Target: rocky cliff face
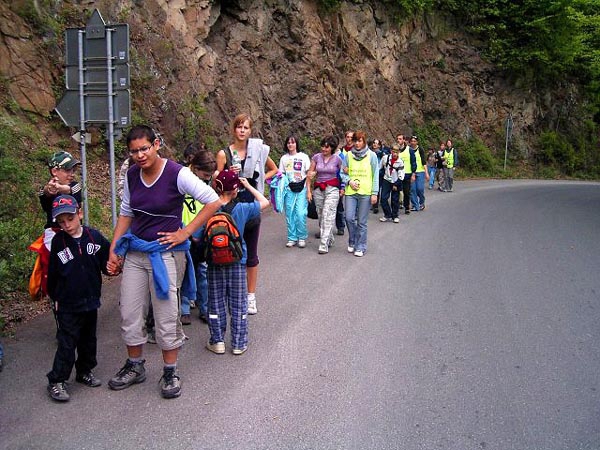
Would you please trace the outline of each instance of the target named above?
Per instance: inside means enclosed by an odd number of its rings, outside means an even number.
[[[79,22],[71,20],[68,26],[85,25],[84,11],[98,7],[107,22],[128,22],[131,29],[133,93],[134,109],[146,116],[168,137],[179,131],[189,112],[183,104],[190,99],[204,99],[207,116],[219,138],[228,140],[228,121],[239,112],[248,112],[255,120],[255,131],[277,149],[288,131],[319,138],[328,133],[341,134],[347,128],[364,128],[370,137],[379,137],[390,142],[397,132],[412,133],[413,127],[435,122],[450,136],[480,135],[491,146],[497,145],[508,113],[512,111],[515,118],[515,134],[534,128],[541,118],[544,106],[534,94],[519,89],[504,80],[448,18],[431,15],[397,24],[382,8],[365,3],[347,3],[333,13],[323,13],[314,1],[284,0],[257,1],[151,0],[88,1],[54,2],[54,16],[60,17],[63,10],[82,12]],[[60,85],[62,54],[62,43],[42,45],[34,27],[19,15],[15,3],[2,0],[0,4],[0,70],[15,101],[26,110],[46,115],[56,104],[51,84]]]

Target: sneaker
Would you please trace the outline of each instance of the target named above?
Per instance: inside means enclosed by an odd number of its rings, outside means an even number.
[[[249,348],[246,346],[242,348],[234,348],[232,351],[233,354],[236,355],[241,355],[246,352],[246,350]]]
[[[212,352],[216,354],[224,354],[225,352],[225,343],[221,341],[213,344],[211,344],[209,339],[207,343],[206,348]]]
[[[161,393],[162,397],[166,399],[175,398],[179,397],[181,393],[181,382],[176,368],[164,368],[162,377],[159,382],[161,386]]]
[[[391,220],[391,218],[383,217],[381,217],[379,218],[380,222],[386,222]]]
[[[256,299],[248,299],[248,309],[247,311],[249,315],[253,315],[257,314],[257,306]]]
[[[286,246],[286,247],[290,248],[296,245],[296,243],[297,242],[289,240],[291,241],[287,241]]]
[[[374,207],[372,211],[374,214],[378,214],[379,213],[379,209],[375,207],[375,209]]]
[[[398,217],[395,217],[393,220],[394,223],[399,223],[400,221]]]
[[[410,210],[409,209],[405,209],[405,215],[409,215],[410,214]]]
[[[83,374],[77,374],[76,377],[76,381],[85,385],[89,387],[97,387],[101,386],[102,382],[90,371],[90,372]]]
[[[318,253],[321,254],[327,254],[328,252],[328,247],[326,245],[320,244],[318,249]]]
[[[337,229],[337,233],[336,234],[340,236],[343,236],[344,234],[344,229]]]
[[[364,256],[364,252],[360,250],[356,250],[354,253],[354,256],[358,257],[362,257]]]
[[[155,330],[149,330],[147,333],[147,343],[152,344],[156,344]]]
[[[141,383],[146,380],[145,368],[144,366],[145,360],[135,363],[127,359],[125,364],[117,373],[114,377],[109,380],[108,385],[112,390],[122,390],[134,384]]]
[[[47,387],[48,392],[50,397],[54,400],[60,402],[66,402],[70,400],[70,396],[67,391],[65,382],[60,382],[56,383],[49,383]]]
[[[316,232],[314,236],[316,237],[314,238],[320,239],[320,232]]]
[[[429,186],[428,189],[431,190],[433,189],[433,186]]]
[[[190,314],[185,314],[181,316],[181,321],[182,325],[191,325],[191,318]]]
[[[206,324],[208,324],[208,320],[205,314],[201,313],[200,312],[199,317],[200,321]]]
[[[335,241],[335,239],[333,235],[331,235],[328,241],[327,245],[328,247],[332,247],[334,245]]]
[[[414,207],[413,207],[409,210],[414,212],[418,211],[418,209]]]
[[[419,209],[421,211],[425,210],[426,209],[425,205],[421,205]]]
[[[306,246],[306,241],[302,239],[301,238],[298,242],[298,247],[301,248],[305,248]]]
[[[347,249],[348,253],[354,253],[355,250],[354,247],[350,246],[349,245]]]

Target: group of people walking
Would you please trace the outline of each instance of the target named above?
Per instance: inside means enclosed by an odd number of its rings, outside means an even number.
[[[231,122],[232,143],[214,154],[200,144],[188,147],[183,165],[161,155],[162,142],[151,127],[143,125],[132,127],[126,139],[130,165],[123,170],[120,213],[110,244],[98,231],[81,225],[80,185],[73,180],[73,170],[79,163],[67,152],[57,152],[50,160],[51,179],[40,193],[40,201],[48,216],[49,242],[48,293],[55,306],[58,328],[58,345],[52,370],[47,374],[49,396],[58,402],[70,399],[66,383],[75,367],[76,381],[91,387],[101,386],[101,382],[92,372],[96,364],[96,324],[101,292],[101,273],[114,276],[122,274],[120,297],[121,330],[127,353],[125,363],[107,383],[112,390],[121,390],[146,380],[144,345],[149,342],[148,315],[154,319],[155,340],[161,350],[164,364],[160,387],[163,398],[175,398],[181,394],[181,380],[177,365],[178,354],[185,338],[181,323],[189,323],[189,304],[195,300],[211,334],[205,348],[218,355],[226,352],[225,336],[228,315],[230,319],[232,354],[243,355],[248,347],[248,316],[258,312],[256,292],[259,262],[258,251],[262,210],[270,204],[264,195],[265,183],[278,177],[285,182],[282,194],[287,228],[286,247],[305,247],[308,236],[306,220],[309,203],[314,202],[319,222],[319,255],[328,253],[336,238],[348,231],[348,252],[360,258],[367,253],[367,228],[369,212],[381,206],[384,215],[379,220],[398,223],[401,195],[405,214],[425,209],[424,185],[431,175],[426,169],[427,160],[414,135],[407,141],[401,133],[390,150],[375,141],[370,149],[365,131],[347,131],[344,145],[338,150],[338,139],[332,135],[320,140],[321,151],[310,157],[300,149],[300,140],[294,135],[287,136],[283,144],[284,153],[277,166],[270,156],[270,148],[260,139],[252,138],[253,119],[242,113]],[[226,218],[235,232],[226,236],[241,245],[240,255],[225,265],[210,257],[206,237],[212,224],[204,225],[218,213]],[[61,169],[68,175],[59,180]],[[448,156],[442,155],[448,168]]]

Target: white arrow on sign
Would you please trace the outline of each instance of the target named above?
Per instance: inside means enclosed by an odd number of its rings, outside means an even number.
[[[92,143],[91,134],[92,133],[85,133],[85,142],[86,144],[90,144]],[[81,142],[81,136],[80,132],[78,132],[71,136],[72,138],[73,139],[78,142]]]

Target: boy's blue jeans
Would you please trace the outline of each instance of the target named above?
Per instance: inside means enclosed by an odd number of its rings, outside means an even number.
[[[417,210],[421,207],[425,205],[425,194],[424,196],[425,188],[425,172],[417,172],[415,181],[411,185],[410,197],[413,208]]]
[[[428,168],[430,180],[429,181],[429,188],[432,189],[434,185],[435,179],[435,175],[437,170],[436,167],[430,167]]]
[[[200,314],[206,317],[207,316],[208,302],[208,292],[207,269],[206,263],[199,263],[196,268],[196,301]],[[186,296],[182,296],[181,303],[181,314],[184,315],[190,314],[190,300]]]

